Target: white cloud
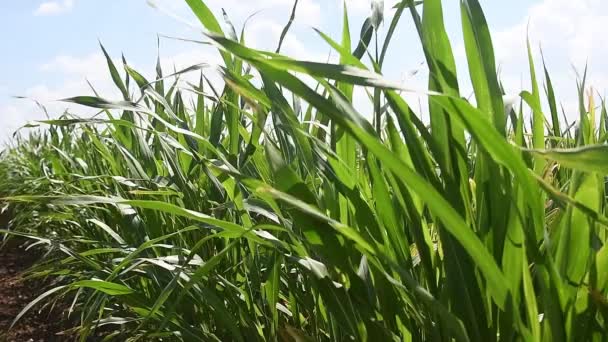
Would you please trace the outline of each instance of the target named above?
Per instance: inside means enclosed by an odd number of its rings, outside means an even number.
[[[539,47],[542,47],[557,95],[566,109],[569,120],[577,120],[576,74],[571,66],[582,72],[588,61],[590,67],[588,85],[596,86],[602,95],[608,85],[608,67],[605,63],[608,58],[608,38],[605,34],[605,24],[608,20],[608,2],[601,0],[583,0],[574,2],[567,0],[543,0],[530,7],[526,17],[513,26],[494,32],[493,37],[497,59],[502,71],[502,78],[506,86],[512,90],[521,89],[522,82],[525,89],[529,88],[529,77],[526,47],[526,39],[529,34],[539,79],[543,78]]]
[[[102,53],[93,53],[83,57],[76,57],[68,55],[60,55],[55,57],[50,61],[40,66],[40,70],[46,72],[54,72],[72,76],[78,75],[92,79],[98,79],[107,73],[105,68],[106,62],[105,58]],[[114,64],[119,63],[117,59]],[[121,63],[116,65],[123,65]]]
[[[337,0],[338,6],[341,9],[344,3],[346,3],[349,16],[363,16],[364,18],[372,14],[372,0]],[[384,6],[385,22],[388,14],[393,11],[393,2],[389,1],[385,1]]]
[[[502,58],[508,59],[513,58],[515,53],[521,58],[520,50],[525,48],[526,33],[528,29],[532,42],[540,42],[545,50],[551,50],[579,65],[585,63],[587,57],[592,57],[608,53],[608,38],[604,33],[604,24],[608,18],[608,3],[604,1],[592,0],[584,0],[573,2],[566,0],[544,0],[530,8],[526,17],[517,24],[507,29],[497,32],[495,38],[498,55]]]
[[[218,65],[224,65],[219,53],[210,49],[190,49],[190,50],[165,57],[161,56],[161,66],[165,76],[170,74],[176,71],[180,71],[194,65],[206,63],[211,66],[202,70],[205,75],[216,87],[222,82],[219,75],[214,67]],[[180,87],[190,88],[186,83],[198,84],[201,71],[195,70],[184,74],[180,75]],[[145,69],[139,71],[146,72],[150,76],[149,79],[153,79],[153,71],[152,64]]]
[[[262,11],[262,15],[267,13],[282,19],[286,19],[293,6],[293,1],[285,0],[263,0],[253,1],[231,0],[210,0],[209,4],[217,8],[222,7],[239,14],[251,15],[256,11]],[[310,25],[314,25],[319,23],[322,16],[321,6],[315,0],[300,0],[298,6],[296,14],[296,21]]]
[[[110,77],[105,58],[101,53],[92,53],[81,56],[67,55],[59,55],[38,67],[44,77],[51,73],[55,73],[59,78],[59,82],[50,83],[44,82],[30,87],[18,95],[26,97],[28,99],[14,99],[0,105],[0,115],[3,119],[3,123],[0,127],[0,142],[7,140],[15,130],[29,122],[46,119],[44,111],[37,106],[35,100],[47,108],[50,118],[56,118],[67,110],[72,114],[85,117],[95,114],[98,110],[74,104],[58,101],[65,98],[84,95],[93,95],[93,92],[85,80],[89,80],[101,97],[111,100],[121,100],[122,96],[116,88]],[[165,57],[161,57],[161,64],[165,75],[203,62],[214,64],[221,64],[221,59],[218,53],[210,49],[190,48],[186,52],[178,53]],[[149,80],[154,79],[155,71],[155,60],[153,58],[144,64],[129,65],[140,72]],[[180,77],[181,84],[186,86],[185,82],[197,82],[200,75],[197,71]],[[206,72],[208,76],[215,85],[222,81],[216,73]],[[121,75],[124,74],[121,60],[116,59],[114,62]]]
[[[345,1],[347,6],[349,13],[367,13],[371,12],[371,1],[369,0],[338,0],[339,4],[342,5]]]
[[[7,105],[0,107],[0,114],[4,118],[2,127],[0,130],[0,143],[6,142],[12,133],[20,127],[23,123],[20,118],[22,117],[24,113],[21,109],[14,105]]]
[[[275,51],[283,29],[283,25],[270,21],[264,21],[260,20],[254,22],[248,26],[249,37],[247,44],[252,47],[259,49],[270,51]],[[290,32],[285,37],[282,45],[281,52],[291,57],[301,59],[317,61],[325,61],[327,57],[325,54],[322,54],[317,50],[305,45],[294,33]]]
[[[290,14],[294,4],[293,0],[254,0],[250,1],[238,0],[207,0],[205,2],[210,8],[220,23],[224,24],[220,9],[225,8],[230,19],[239,31],[241,23],[249,16],[257,13],[253,20],[272,20],[276,22],[281,22],[286,21]],[[320,24],[322,17],[322,11],[320,1],[316,0],[300,0],[296,14],[296,22],[312,26]],[[150,2],[156,7],[167,10],[181,17],[192,16],[190,8],[183,2],[171,0],[151,0]]]
[[[74,0],[65,0],[61,1],[48,1],[41,3],[34,13],[34,15],[39,16],[48,16],[61,14],[69,11],[73,8],[74,4]]]
[[[530,7],[526,16],[510,27],[494,30],[493,37],[497,59],[507,91],[516,93],[523,88],[529,88],[525,43],[529,22],[529,31],[536,58],[541,41],[558,96],[567,108],[576,108],[575,75],[572,70],[571,63],[582,69],[587,58],[592,66],[589,81],[595,86],[608,86],[608,66],[601,63],[608,58],[608,36],[603,33],[603,25],[608,19],[608,0],[583,0],[573,3],[569,0],[537,0]],[[52,115],[61,114],[68,105],[53,101],[57,99],[91,93],[84,79],[90,79],[105,98],[119,98],[109,77],[105,63],[105,59],[100,52],[81,56],[59,55],[38,67],[44,78],[50,74],[61,81],[56,84],[42,82],[23,93],[48,105]],[[261,10],[248,24],[247,44],[257,48],[274,50],[292,7],[294,0],[206,0],[222,25],[221,8],[225,8],[238,32],[247,16]],[[285,39],[282,52],[293,57],[319,61],[327,58],[328,47],[324,44],[315,44],[303,39],[300,33],[304,32],[307,38],[315,37],[307,27],[330,25],[339,33],[342,18],[334,11],[341,10],[342,0],[334,0],[331,4],[325,0],[300,0],[295,24]],[[179,54],[171,54],[161,60],[166,73],[178,69],[202,62],[221,63],[218,53],[210,48],[200,49],[185,45]],[[9,118],[9,125],[13,122],[23,125],[24,121],[43,118],[42,112],[29,102],[21,101],[0,107],[0,114]],[[45,1],[36,11],[36,15],[48,15],[66,12],[74,6],[74,0]],[[163,6],[195,22],[185,2],[170,0],[156,0]],[[366,15],[370,10],[370,0],[346,0],[351,16]],[[455,53],[461,73],[466,70],[466,58],[463,47],[455,44]],[[407,82],[408,86],[425,87],[426,74],[422,73]],[[147,60],[144,68],[137,68],[146,76],[153,78],[153,60]],[[356,100],[365,113],[370,112],[363,103],[368,102],[364,93],[359,90]],[[402,68],[407,68],[398,60],[394,71],[386,75],[394,80]],[[404,94],[413,107],[417,108],[419,99],[413,94]],[[351,28],[355,36],[358,32],[357,20],[351,20]],[[87,113],[84,107],[72,107],[76,113]],[[537,57],[537,71],[540,80],[542,75],[540,61]],[[387,21],[390,20],[391,6],[386,2]],[[198,78],[196,72],[183,80],[193,81]],[[469,95],[470,86],[463,88],[463,95]],[[0,127],[0,136],[4,134],[5,127]],[[123,63],[116,59],[118,69]]]
[[[275,50],[278,43],[281,32],[287,23],[294,4],[293,0],[255,0],[251,1],[233,0],[207,0],[205,2],[214,14],[225,32],[228,25],[222,16],[222,9],[226,10],[228,18],[239,35],[243,25],[247,23],[245,39],[247,45],[257,48],[268,50]],[[282,52],[293,55],[295,54],[301,57],[306,56],[311,59],[310,44],[306,48],[298,36],[301,32],[306,32],[308,37],[314,36],[310,27],[316,27],[322,24],[323,17],[322,2],[318,0],[299,0],[294,22],[283,43]],[[167,12],[181,21],[189,23],[195,27],[200,27],[188,6],[181,2],[166,0],[154,0],[150,2],[162,12]]]
[[[46,115],[42,109],[38,107],[37,102],[44,106],[47,110],[50,117],[55,118],[62,114],[67,110],[71,113],[84,117],[90,116],[98,111],[97,110],[59,101],[58,100],[70,97],[82,95],[92,95],[92,91],[89,87],[84,79],[70,79],[65,80],[61,85],[55,86],[44,84],[40,84],[26,89],[20,96],[26,97],[26,99],[14,99],[0,107],[0,114],[3,118],[3,124],[0,128],[0,141],[6,139],[17,129],[30,122],[46,119]],[[93,82],[93,86],[105,97],[118,99],[118,93],[112,87],[111,82],[105,81]]]
[[[52,82],[40,82],[15,95],[23,96],[28,99],[13,99],[0,106],[0,114],[3,118],[4,124],[0,126],[0,141],[9,137],[15,130],[29,122],[46,119],[44,111],[36,105],[36,101],[47,108],[50,117],[54,118],[62,114],[67,110],[84,117],[94,114],[97,110],[63,102],[57,100],[82,95],[92,95],[93,92],[85,80],[89,80],[102,97],[113,99],[119,99],[119,92],[115,90],[107,70],[105,60],[101,54],[90,54],[80,58],[67,55],[58,56],[39,67],[43,79],[48,78],[48,73],[58,73],[58,81]]]
[[[343,4],[346,3],[349,16],[351,23],[356,21],[354,19],[364,20],[372,14],[372,1],[376,0],[336,0],[337,4],[337,8],[341,10],[343,8]],[[394,7],[394,2],[385,0],[383,9],[384,15],[384,20],[382,25],[387,27],[390,22],[396,9]]]

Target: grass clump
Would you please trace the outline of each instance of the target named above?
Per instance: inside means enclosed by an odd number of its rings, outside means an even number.
[[[453,54],[443,24],[441,0],[399,1],[386,40],[371,48],[380,16],[376,12],[364,23],[360,37],[351,37],[346,13],[340,43],[320,33],[340,57],[340,64],[311,63],[245,47],[245,37],[228,36],[202,0],[185,0],[203,24],[205,38],[219,47],[222,58],[223,88],[216,88],[202,73],[200,83],[185,89],[172,82],[182,74],[165,75],[160,67],[151,82],[125,63],[123,72],[108,58],[109,73],[124,98],[114,102],[94,96],[75,97],[68,101],[100,109],[107,118],[83,119],[67,116],[42,122],[48,129],[17,141],[1,155],[0,193],[15,217],[4,234],[25,236],[48,247],[47,258],[31,272],[33,277],[51,277],[56,283],[34,305],[69,299],[80,322],[77,332],[83,339],[102,328],[109,340],[238,340],[324,341],[331,340],[542,341],[603,340],[608,327],[608,260],[605,179],[608,169],[606,108],[584,95],[585,83],[580,83],[580,113],[577,128],[561,127],[548,73],[544,72],[547,93],[541,94],[531,58],[531,90],[523,92],[520,111],[506,110],[496,69],[490,34],[478,0],[461,0],[463,35],[476,104],[461,99]],[[394,27],[409,17],[415,24],[429,69],[429,127],[397,92],[403,89],[380,76]],[[366,87],[375,112],[371,123],[353,107],[354,87]],[[524,112],[531,112],[530,130],[524,122]],[[302,80],[305,75],[315,79],[314,86]],[[185,92],[195,93],[191,105]]]

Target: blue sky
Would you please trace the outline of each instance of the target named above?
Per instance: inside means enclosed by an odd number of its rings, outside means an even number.
[[[198,32],[151,7],[143,0],[43,0],[23,0],[19,1],[4,1],[0,6],[0,39],[3,43],[3,51],[0,55],[0,140],[6,139],[12,131],[31,120],[43,119],[44,115],[31,101],[13,99],[14,95],[28,96],[39,101],[48,107],[51,116],[60,115],[66,107],[75,113],[90,114],[89,110],[69,106],[54,100],[71,96],[91,94],[85,79],[89,80],[104,97],[116,98],[97,41],[101,40],[113,57],[118,58],[123,52],[131,65],[148,75],[152,72],[157,53],[156,40],[157,34],[194,38],[200,37]],[[523,78],[527,68],[524,46],[528,26],[536,57],[541,43],[561,101],[567,109],[575,107],[576,99],[573,64],[581,70],[588,59],[591,69],[591,83],[602,95],[608,84],[608,37],[603,31],[608,20],[608,2],[604,0],[557,0],[511,1],[481,0],[491,27],[502,78],[509,92],[516,93],[528,87],[528,80]],[[301,0],[296,22],[285,42],[285,53],[300,58],[322,60],[327,58],[329,49],[310,28],[316,27],[335,37],[339,37],[341,21],[341,0]],[[254,47],[273,49],[292,5],[292,0],[206,0],[220,19],[223,6],[239,30],[248,15],[262,9],[248,24],[248,43]],[[413,70],[420,69],[423,58],[408,16],[403,19],[388,58],[385,73],[387,78],[401,80]],[[165,68],[184,67],[205,61],[218,62],[218,54],[209,48],[162,38],[160,54]],[[460,77],[465,80],[467,74],[460,28],[460,14],[457,0],[444,0],[446,21],[457,60]],[[350,10],[352,35],[357,36],[362,22],[369,12],[369,0],[347,0]],[[177,0],[155,0],[159,5],[191,22],[196,22],[184,2]],[[423,87],[426,81],[422,72],[403,81]],[[393,0],[386,0],[386,17],[391,18]],[[463,84],[463,96],[469,87]]]

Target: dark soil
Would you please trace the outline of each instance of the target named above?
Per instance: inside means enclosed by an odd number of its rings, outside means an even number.
[[[28,281],[23,279],[23,272],[32,266],[39,257],[38,253],[24,250],[22,241],[11,240],[5,245],[0,248],[0,341],[14,342],[65,341],[70,339],[65,336],[58,335],[64,328],[58,319],[61,315],[46,309],[39,312],[40,307],[34,307],[9,330],[13,320],[25,306],[45,291],[45,283],[38,281]]]

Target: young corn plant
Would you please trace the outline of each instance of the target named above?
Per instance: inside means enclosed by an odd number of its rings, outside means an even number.
[[[66,100],[98,109],[103,116],[87,119],[68,115],[38,123],[47,129],[14,141],[3,153],[0,163],[0,196],[12,219],[3,234],[28,238],[49,250],[29,276],[52,279],[52,286],[22,311],[59,302],[70,303],[69,315],[80,323],[73,331],[83,341],[100,331],[106,340],[131,341],[332,341],[336,340],[453,341],[603,341],[608,327],[608,258],[605,177],[608,173],[607,118],[605,102],[595,103],[583,80],[578,84],[580,103],[578,124],[563,126],[547,68],[543,68],[545,92],[541,93],[530,48],[530,90],[520,93],[522,104],[517,110],[505,109],[488,26],[478,0],[460,0],[463,37],[475,104],[463,99],[440,0],[399,0],[385,36],[379,35],[381,1],[362,26],[360,37],[352,37],[345,5],[342,36],[338,40],[316,31],[339,56],[339,64],[298,61],[276,52],[247,48],[245,30],[238,38],[233,27],[227,33],[203,0],[185,0],[201,23],[202,36],[218,48],[224,64],[217,68],[225,81],[220,85],[209,80],[205,63],[168,75],[159,66],[151,81],[124,62],[121,70],[103,49],[110,73],[123,98],[112,102],[95,94]],[[409,90],[382,77],[383,63],[396,28],[407,19],[414,23],[429,71],[427,123],[399,93]],[[352,104],[355,88],[367,90],[374,113],[366,117]],[[200,71],[200,83],[184,85],[179,78]],[[297,9],[297,2],[284,32],[288,31]]]

